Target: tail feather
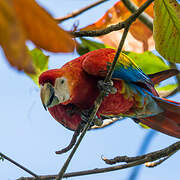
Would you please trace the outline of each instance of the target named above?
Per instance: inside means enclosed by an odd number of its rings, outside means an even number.
[[[143,118],[140,119],[141,122],[154,129],[174,137],[180,138],[180,103],[175,102],[170,100],[164,99],[157,97],[153,97],[157,103],[164,111],[154,116]]]

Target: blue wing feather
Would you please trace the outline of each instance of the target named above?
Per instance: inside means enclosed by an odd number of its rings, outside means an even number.
[[[127,82],[128,83],[138,84],[138,85],[143,87],[144,88],[148,89],[152,92],[156,94],[154,88],[154,86],[150,78],[134,63],[135,62],[123,53],[121,53],[119,57],[118,61],[115,67],[115,69],[112,75],[112,78],[117,79],[121,79]]]
[[[118,61],[115,67],[115,70],[113,74],[113,78],[120,78],[128,82],[147,82],[152,84],[152,82],[150,78],[135,64],[135,62],[126,55],[123,53],[121,53],[119,57]]]

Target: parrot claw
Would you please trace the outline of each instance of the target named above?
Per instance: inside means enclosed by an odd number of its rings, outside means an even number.
[[[81,119],[82,119],[81,123],[85,125],[87,122],[89,118],[92,111],[92,109],[86,109],[88,110],[83,110],[81,113]],[[94,122],[91,122],[90,126],[93,126],[94,124]]]
[[[117,90],[114,86],[113,88],[113,81],[111,80],[108,82],[104,82],[103,80],[99,80],[101,81],[98,81],[98,85],[97,85],[100,90],[104,90],[105,92],[105,96],[108,96],[110,94],[108,93],[114,94],[118,91]]]
[[[90,110],[85,110],[81,112],[81,119],[82,119],[81,123],[85,125],[87,122],[89,118],[92,111],[92,107]],[[90,127],[95,126],[93,125],[100,126],[103,124],[103,120],[99,118],[96,116],[93,121],[92,123],[91,121]]]

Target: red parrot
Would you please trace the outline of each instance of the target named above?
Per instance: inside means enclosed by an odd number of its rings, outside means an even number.
[[[59,69],[53,69],[42,73],[39,78],[39,83],[41,87],[41,99],[44,107],[48,109],[53,118],[62,124],[62,125],[71,130],[76,130],[79,124],[82,120],[82,112],[91,108],[100,92],[100,91],[97,85],[100,80],[103,80],[107,73],[108,69],[114,58],[115,54],[115,50],[107,48],[92,51],[67,63]],[[133,119],[138,119],[138,121],[154,129],[174,137],[180,138],[180,103],[172,101],[159,97],[154,87],[153,81],[155,83],[169,77],[163,77],[162,73],[158,73],[149,77],[128,57],[125,54],[121,53],[112,76],[113,86],[116,91],[112,94],[105,97],[96,115],[99,119],[103,115],[111,115],[129,117]]]

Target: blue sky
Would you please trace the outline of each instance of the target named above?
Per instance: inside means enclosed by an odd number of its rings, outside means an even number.
[[[0,70],[1,84],[0,97],[1,101],[0,106],[1,111],[0,136],[0,151],[10,157],[39,175],[52,174],[56,174],[60,169],[67,157],[69,153],[57,156],[54,152],[59,149],[66,146],[69,142],[72,136],[72,132],[66,129],[52,118],[44,109],[40,100],[38,87],[25,75],[11,68],[5,59],[2,51],[0,48]],[[130,119],[127,119],[104,129],[88,132],[75,155],[67,171],[69,172],[103,167],[107,167],[101,159],[101,155],[110,158],[119,155],[127,155],[132,156],[136,155],[142,142],[144,137],[149,131],[141,128]],[[161,179],[165,180],[174,179],[178,179],[180,170],[179,163],[180,154],[178,152],[166,162],[155,168],[143,168],[138,179],[143,180]],[[45,7],[56,17],[63,16],[72,11],[90,3],[90,1],[78,0],[66,0],[68,1],[52,0],[47,1],[37,0]],[[69,21],[63,24],[66,29],[70,29],[75,20],[80,19],[80,26],[84,26],[93,22],[103,15],[106,10],[114,4],[115,0],[111,0],[87,12],[75,19]],[[13,180],[23,176],[30,176],[28,174],[7,161],[0,162],[0,179],[5,180]],[[107,180],[111,179],[116,180],[123,179],[128,179],[131,169],[128,169],[96,175],[92,175],[81,177],[69,178],[72,179],[81,179],[92,180],[100,179]],[[163,148],[177,141],[177,139],[157,132],[147,152],[149,152]],[[76,53],[70,54],[53,54],[45,52],[50,56],[50,68],[59,68],[66,62],[78,56]],[[180,102],[180,96],[179,94],[171,98]]]

